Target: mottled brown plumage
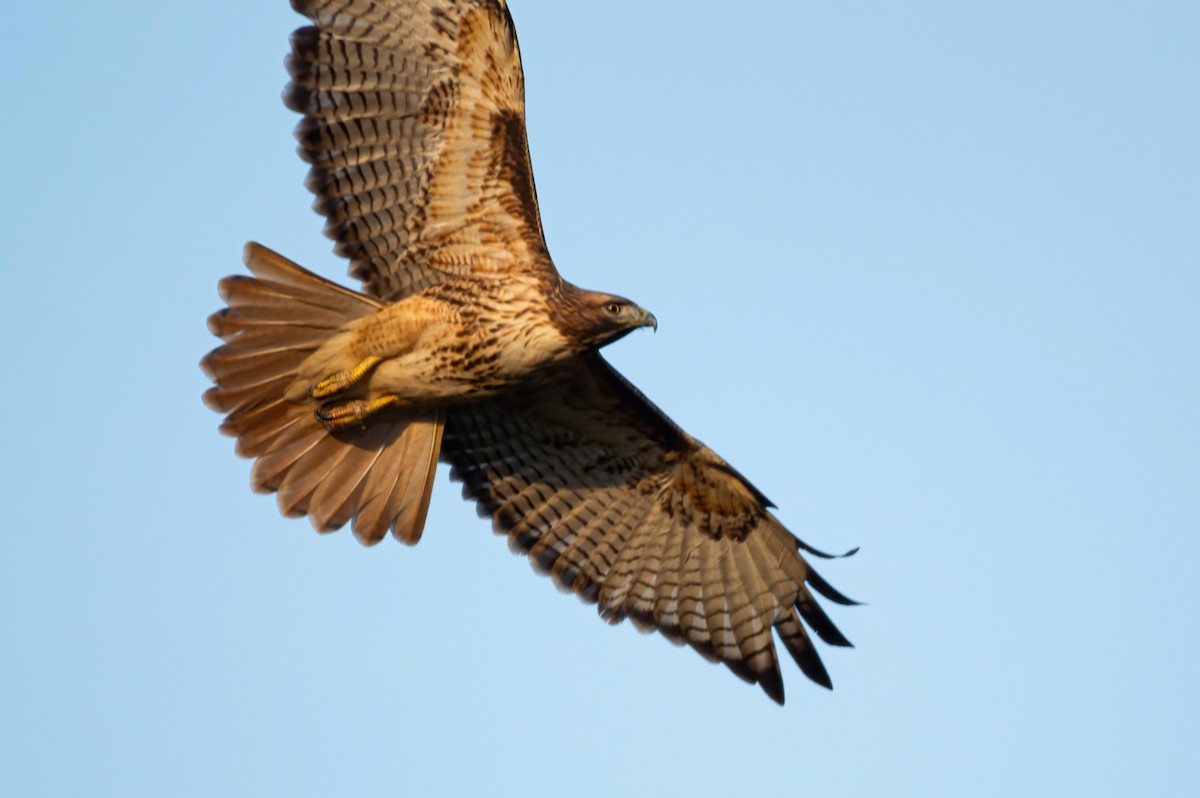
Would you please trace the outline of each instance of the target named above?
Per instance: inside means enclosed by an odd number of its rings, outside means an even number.
[[[304,115],[296,133],[326,230],[370,297],[339,288],[258,245],[247,245],[246,262],[254,277],[227,277],[220,286],[228,307],[210,318],[210,328],[224,340],[201,364],[216,383],[204,399],[227,416],[221,430],[236,437],[238,454],[256,459],[251,480],[256,490],[275,491],[284,514],[307,515],[322,532],[350,523],[361,541],[376,543],[389,529],[408,544],[420,539],[438,456],[511,546],[614,623],[627,618],[726,666],[782,703],[783,691],[773,633],[810,679],[831,684],[805,626],[832,645],[849,645],[813,598],[814,591],[837,603],[852,604],[814,572],[801,552],[815,554],[777,522],[765,497],[721,458],[679,428],[603,360],[597,349],[641,326],[655,326],[654,317],[622,297],[579,289],[560,278],[545,246],[525,134],[523,74],[512,20],[503,0],[292,0],[295,8],[315,23],[293,34],[286,103]]]

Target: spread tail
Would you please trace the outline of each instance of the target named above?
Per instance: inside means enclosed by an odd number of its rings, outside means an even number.
[[[258,492],[276,492],[280,510],[289,517],[307,515],[318,532],[334,531],[349,522],[360,541],[373,545],[390,530],[407,545],[418,542],[423,529],[442,439],[444,412],[437,409],[381,413],[362,427],[329,432],[315,417],[316,402],[294,388],[306,360],[352,321],[375,312],[384,304],[317,276],[265,247],[252,243],[245,247],[244,260],[254,277],[232,276],[220,281],[220,294],[228,307],[209,317],[209,329],[225,342],[202,359],[201,367],[216,385],[204,394],[205,405],[226,415],[220,431],[237,438],[236,453],[256,460],[251,472],[252,487]]]

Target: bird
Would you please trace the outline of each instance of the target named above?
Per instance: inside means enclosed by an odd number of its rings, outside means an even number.
[[[579,288],[559,275],[545,242],[526,136],[523,69],[513,19],[505,0],[290,0],[310,23],[291,34],[284,103],[302,116],[295,130],[299,154],[311,167],[306,181],[329,236],[364,290],[345,289],[255,242],[244,247],[247,271],[218,282],[224,307],[208,317],[209,330],[223,342],[200,361],[213,386],[202,396],[206,405],[225,416],[219,430],[236,439],[235,453],[252,460],[251,488],[275,495],[285,517],[307,516],[320,533],[350,526],[358,541],[371,546],[389,534],[411,546],[423,535],[437,463],[443,460],[481,516],[562,589],[596,605],[603,620],[661,633],[758,686],[780,706],[786,700],[775,638],[812,682],[833,687],[811,634],[834,647],[851,645],[815,598],[855,605],[816,572],[808,557],[832,558],[790,533],[770,511],[775,505],[724,459],[683,430],[604,359],[599,350],[637,329],[658,329],[656,316],[623,296]]]

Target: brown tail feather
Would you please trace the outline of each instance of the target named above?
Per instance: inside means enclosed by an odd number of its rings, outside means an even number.
[[[381,416],[363,429],[328,433],[315,418],[312,399],[288,400],[287,393],[303,363],[348,323],[383,307],[378,301],[333,284],[253,242],[245,248],[244,260],[254,277],[238,276],[222,279],[219,290],[228,307],[210,316],[209,329],[225,342],[202,359],[201,367],[216,385],[203,395],[206,405],[226,415],[220,431],[237,438],[237,454],[257,459],[252,471],[252,487],[258,492],[276,492],[281,511],[288,516],[308,515],[315,529],[326,533],[352,522],[355,535],[367,545],[380,541],[391,528],[398,539],[410,545],[418,541],[423,529],[441,443],[444,415],[438,410]]]

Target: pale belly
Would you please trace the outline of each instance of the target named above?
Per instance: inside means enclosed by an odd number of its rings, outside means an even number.
[[[432,321],[420,333],[409,350],[387,356],[373,372],[368,382],[369,396],[393,395],[406,404],[442,404],[486,398],[527,382],[541,371],[570,358],[576,354],[558,330],[548,321],[519,324],[484,317],[465,322],[453,316]]]

